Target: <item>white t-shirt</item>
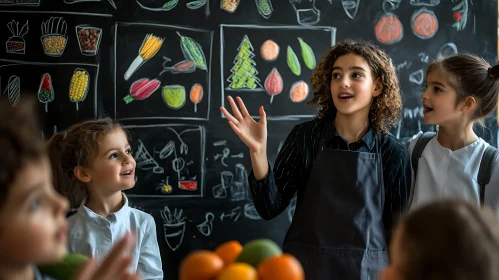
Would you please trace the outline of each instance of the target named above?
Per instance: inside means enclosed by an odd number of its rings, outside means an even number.
[[[482,156],[489,144],[480,138],[476,141],[467,146],[455,151],[453,151],[440,145],[435,135],[428,143],[424,149],[418,164],[417,178],[414,181],[414,171],[412,171],[412,194],[410,208],[411,211],[429,202],[440,199],[447,198],[460,198],[480,206],[480,199],[479,194],[480,188],[477,179]],[[499,155],[493,165],[490,181],[485,187],[484,203],[499,215]],[[409,150],[411,157],[414,147],[422,132],[420,132],[411,142],[409,146]]]

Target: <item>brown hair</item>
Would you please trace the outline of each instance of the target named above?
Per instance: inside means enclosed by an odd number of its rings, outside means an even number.
[[[372,72],[374,81],[379,80],[383,86],[383,91],[379,96],[375,97],[370,109],[369,118],[371,124],[377,132],[381,132],[387,135],[389,127],[396,124],[401,115],[402,107],[402,99],[397,76],[391,60],[386,53],[372,43],[361,41],[349,40],[345,40],[330,48],[328,53],[319,64],[315,70],[311,78],[311,83],[314,90],[314,98],[308,103],[320,105],[320,109],[317,118],[321,118],[327,115],[336,115],[336,110],[332,100],[330,87],[331,83],[333,66],[336,60],[341,56],[349,54],[354,54],[362,56],[367,62]]]
[[[75,177],[74,172],[74,168],[78,166],[88,166],[91,159],[98,151],[99,139],[117,128],[123,129],[119,123],[109,118],[100,118],[79,123],[72,126],[65,131],[54,134],[50,139],[48,143],[48,153],[52,166],[55,189],[70,201],[71,208],[77,208],[88,195],[88,191],[86,185]]]
[[[472,116],[474,120],[483,118],[490,114],[497,106],[499,87],[499,65],[492,67],[483,59],[471,54],[463,53],[445,57],[440,56],[428,66],[427,75],[435,70],[439,70],[447,74],[448,82],[455,90],[457,94],[457,99],[456,106],[467,97],[470,96],[477,98],[478,105]]]
[[[447,200],[428,204],[412,213],[401,223],[399,245],[403,246],[402,251],[401,271],[405,280],[418,280],[423,279],[428,280],[439,279],[458,280],[477,279],[486,280],[499,279],[499,222],[493,213],[486,208],[482,209],[462,201],[452,200]]]
[[[0,162],[0,209],[4,204],[11,186],[14,182],[19,171],[24,167],[27,162],[42,158],[45,154],[43,142],[40,137],[40,131],[35,117],[36,113],[33,98],[22,98],[18,107],[13,108],[5,97],[0,97],[0,147],[2,147],[2,159]]]

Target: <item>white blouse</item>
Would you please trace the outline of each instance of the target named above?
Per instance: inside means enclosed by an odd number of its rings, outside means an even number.
[[[435,135],[427,144],[419,160],[417,177],[414,181],[414,171],[412,171],[412,193],[411,198],[410,211],[432,201],[444,198],[460,198],[480,206],[479,190],[480,189],[477,179],[482,156],[489,144],[480,138],[476,141],[467,146],[455,151],[453,151],[440,145]],[[486,185],[485,190],[484,203],[499,216],[499,155],[494,162],[489,184]],[[421,131],[411,142],[409,146],[409,150],[411,157],[415,145],[422,133]]]

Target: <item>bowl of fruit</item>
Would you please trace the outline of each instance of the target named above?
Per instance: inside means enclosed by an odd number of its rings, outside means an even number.
[[[256,239],[243,245],[235,240],[226,242],[217,247],[214,251],[204,250],[200,250],[194,251],[187,255],[182,261],[179,268],[179,280],[209,280],[213,279],[220,280],[301,280],[305,279],[303,268],[299,261],[292,255],[283,253],[280,247],[270,239]]]

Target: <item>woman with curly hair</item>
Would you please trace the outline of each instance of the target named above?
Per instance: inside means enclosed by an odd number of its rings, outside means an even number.
[[[319,106],[319,115],[313,120],[295,126],[282,146],[272,171],[266,153],[267,136],[266,117],[263,107],[260,107],[260,121],[256,122],[249,114],[241,98],[237,97],[238,107],[232,98],[228,97],[234,115],[220,107],[233,130],[249,148],[253,170],[248,177],[255,206],[262,218],[269,220],[280,214],[289,204],[297,192],[297,204],[292,224],[288,231],[283,245],[284,251],[297,257],[304,267],[306,279],[376,279],[378,272],[388,263],[387,246],[396,220],[406,209],[411,178],[411,172],[407,149],[401,142],[388,132],[389,127],[395,124],[400,116],[402,104],[398,82],[394,67],[386,53],[370,43],[347,40],[333,46],[314,72],[311,81],[315,93],[311,103]]]

